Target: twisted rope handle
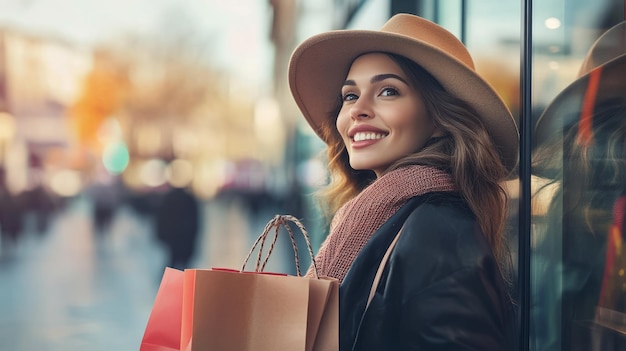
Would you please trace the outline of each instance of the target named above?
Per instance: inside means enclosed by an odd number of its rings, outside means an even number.
[[[296,266],[298,276],[301,276],[301,273],[299,261],[299,254],[298,250],[297,243],[294,236],[290,226],[285,222],[280,223],[285,227],[287,231],[294,251],[294,255]],[[275,233],[273,241],[269,252],[260,268],[260,271],[263,272],[267,263],[269,260],[270,254],[275,246],[278,236],[280,225],[278,225],[274,227],[275,229]],[[261,255],[261,251],[260,250],[257,262],[257,267],[258,269],[258,264],[260,260]]]
[[[297,245],[292,228],[290,227],[289,222],[294,223],[300,230],[304,237],[314,270],[315,278],[319,278],[318,271],[312,247],[308,233],[301,222],[293,216],[289,215],[276,215],[273,219],[269,221],[265,227],[263,232],[256,240],[246,257],[240,271],[243,272],[254,250],[259,246],[259,251],[257,256],[257,260],[255,268],[255,272],[263,272],[277,241],[280,227],[284,226],[289,236],[294,252],[294,257],[298,276],[302,276]],[[265,242],[272,228],[275,228],[274,236],[265,260],[261,264],[262,258],[262,253]]]
[[[260,247],[258,252],[256,264],[255,269],[256,272],[260,272],[264,271],[265,266],[269,258],[270,253],[273,252],[275,246],[278,238],[278,234],[280,227],[280,225],[275,226],[274,237],[270,246],[269,252],[262,266],[260,264],[262,258],[262,254],[264,249],[264,245],[268,234],[269,236],[269,230],[273,227],[269,225],[271,222],[266,226],[262,235],[261,236],[262,238],[260,242]],[[300,266],[297,267],[298,274],[300,274]]]

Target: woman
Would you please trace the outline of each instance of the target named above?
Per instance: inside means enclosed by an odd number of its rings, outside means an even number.
[[[515,122],[506,106],[489,85],[475,73],[471,57],[463,45],[450,33],[436,24],[413,15],[401,14],[391,18],[380,31],[346,30],[320,34],[303,42],[292,55],[289,74],[291,91],[306,120],[327,145],[331,182],[324,193],[329,214],[333,216],[329,235],[319,252],[316,261],[320,274],[340,279],[340,350],[513,350],[512,305],[503,273],[507,259],[503,235],[507,197],[500,184],[515,168],[517,160],[518,134]],[[383,258],[389,249],[390,255],[385,263]],[[375,289],[370,300],[371,286]],[[376,278],[379,266],[382,273]]]

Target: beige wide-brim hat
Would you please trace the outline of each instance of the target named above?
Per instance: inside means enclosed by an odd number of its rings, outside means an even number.
[[[519,143],[519,134],[516,121],[502,99],[488,83],[476,73],[472,59],[466,48],[454,35],[435,23],[414,15],[406,14],[399,14],[393,16],[379,31],[369,30],[336,30],[316,35],[302,42],[293,52],[289,66],[289,84],[296,103],[313,130],[323,139],[321,130],[324,120],[331,118],[330,113],[335,107],[344,81],[354,59],[363,54],[370,52],[387,52],[403,56],[417,63],[435,77],[448,92],[465,101],[475,109],[483,120],[500,154],[503,164],[510,173],[517,166]]]
[[[626,104],[626,20],[614,26],[604,33],[593,43],[586,56],[579,71],[577,79],[560,92],[549,104],[538,119],[534,129],[533,137],[536,148],[551,141],[558,140],[565,129],[577,125],[582,116],[583,112],[593,112],[594,108],[608,102],[616,104]],[[585,103],[595,105],[586,107]]]

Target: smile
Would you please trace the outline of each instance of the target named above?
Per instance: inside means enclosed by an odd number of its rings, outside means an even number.
[[[353,140],[356,142],[367,140],[378,140],[383,138],[387,136],[388,135],[384,133],[366,132],[358,132],[353,136]]]

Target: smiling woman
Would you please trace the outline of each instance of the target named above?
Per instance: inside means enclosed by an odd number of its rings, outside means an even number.
[[[306,40],[295,50],[290,63],[289,76],[292,93],[305,118],[326,144],[331,181],[322,193],[331,222],[330,231],[316,258],[319,274],[340,279],[340,350],[406,350],[411,349],[514,350],[514,311],[507,284],[510,263],[503,232],[506,209],[506,194],[499,184],[511,174],[516,165],[518,134],[515,121],[497,93],[475,72],[472,60],[462,43],[442,27],[416,16],[401,14],[391,18],[380,31],[347,30],[324,33]]]

